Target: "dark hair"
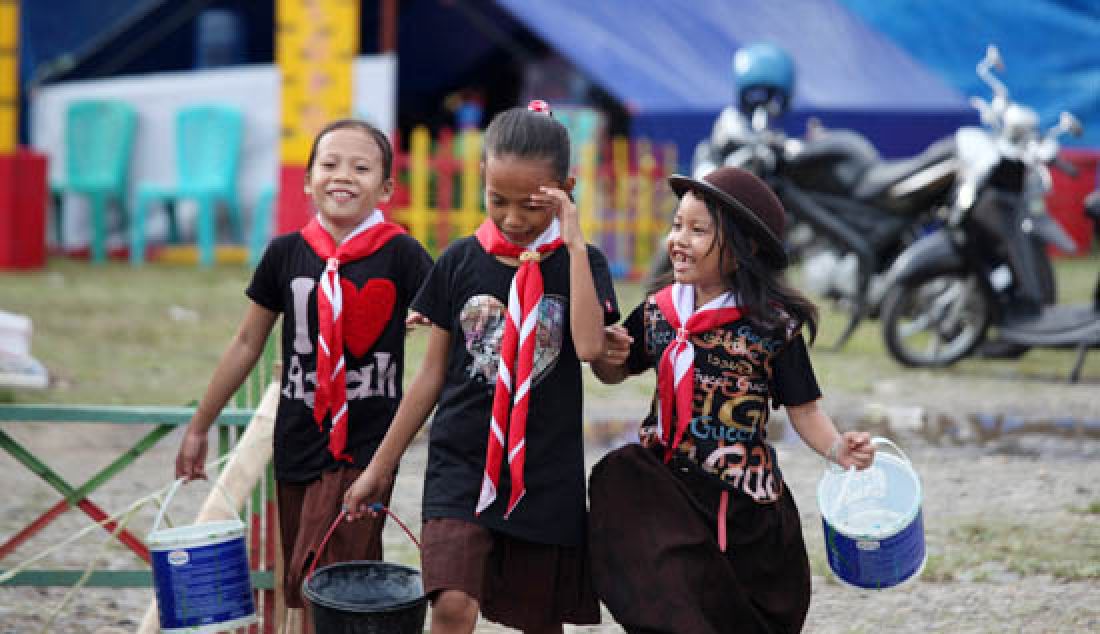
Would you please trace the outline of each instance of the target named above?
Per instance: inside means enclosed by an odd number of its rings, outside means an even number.
[[[763,259],[754,255],[755,244],[721,206],[709,197],[705,197],[705,205],[717,228],[715,240],[710,249],[720,247],[720,261],[724,263],[733,260],[736,264],[731,272],[724,272],[726,285],[736,294],[741,309],[746,317],[768,328],[787,327],[783,322],[784,312],[797,323],[805,325],[808,330],[810,344],[816,339],[818,312],[814,303],[784,281],[781,269],[770,265]],[[652,293],[672,283],[674,274],[669,270],[656,278],[648,291]]]
[[[564,125],[547,113],[535,112],[523,107],[515,107],[500,113],[493,118],[486,131],[483,156],[512,156],[523,159],[545,160],[549,162],[558,181],[564,183],[569,174],[571,149],[568,133]]]
[[[340,129],[358,129],[368,134],[378,146],[382,154],[383,164],[383,175],[385,179],[391,178],[394,151],[391,144],[385,133],[371,123],[358,119],[348,118],[330,122],[314,137],[306,167],[307,174],[312,168],[315,161],[317,148],[322,137],[331,132]]]

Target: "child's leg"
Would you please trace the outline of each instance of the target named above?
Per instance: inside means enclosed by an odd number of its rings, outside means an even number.
[[[461,590],[445,590],[440,592],[432,604],[431,630],[432,634],[469,634],[473,632],[477,622],[479,606],[478,601]]]

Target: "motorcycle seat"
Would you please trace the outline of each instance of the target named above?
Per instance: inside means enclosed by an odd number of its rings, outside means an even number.
[[[931,166],[952,159],[955,151],[953,138],[946,138],[933,144],[920,154],[910,158],[882,161],[872,165],[863,175],[854,191],[855,198],[864,201],[872,201],[889,195],[888,190],[895,185]]]

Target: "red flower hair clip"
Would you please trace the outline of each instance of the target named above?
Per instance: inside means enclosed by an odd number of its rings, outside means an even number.
[[[534,99],[529,102],[527,109],[530,111],[544,114],[548,116],[553,116],[549,105],[546,101],[539,99]]]

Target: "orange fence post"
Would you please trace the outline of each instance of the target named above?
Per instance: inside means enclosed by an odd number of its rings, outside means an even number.
[[[469,129],[462,131],[462,143],[461,194],[461,222],[457,223],[460,228],[460,235],[468,235],[473,233],[481,221],[480,161],[481,147],[481,134],[478,130]]]
[[[598,233],[596,199],[598,187],[597,174],[596,147],[593,142],[586,142],[581,146],[579,154],[578,179],[577,185],[578,191],[578,211],[582,229],[587,239],[594,244],[598,243]]]
[[[634,225],[636,230],[633,251],[634,274],[640,276],[647,270],[649,260],[652,256],[656,238],[655,233],[655,185],[656,163],[650,142],[643,139],[638,142],[638,173],[636,219]]]
[[[404,217],[413,236],[423,244],[427,244],[429,229],[428,217],[429,199],[428,191],[429,177],[429,156],[431,141],[428,128],[419,126],[413,130],[411,137],[409,159],[409,206],[405,211]]]

